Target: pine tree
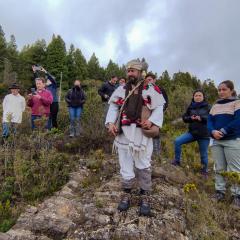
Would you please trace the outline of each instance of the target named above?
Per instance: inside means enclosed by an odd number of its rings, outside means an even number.
[[[209,79],[208,79],[204,81],[202,85],[202,88],[207,98],[207,99],[210,103],[214,103],[218,97],[218,93],[217,88],[216,88],[213,80]]]
[[[167,70],[165,70],[162,74],[159,79],[159,86],[164,88],[167,92],[170,92],[171,86],[171,79]]]
[[[0,26],[0,79],[1,81],[3,77],[4,63],[4,58],[6,57],[7,49],[7,45],[4,32],[1,25]]]
[[[61,79],[60,78],[61,72],[64,74],[62,75],[66,77],[67,70],[66,65],[66,52],[65,43],[61,37],[58,34],[56,38],[55,35],[53,35],[52,40],[47,47],[46,55],[46,68],[52,75],[56,77],[57,80]]]
[[[76,50],[73,54],[75,62],[76,74],[76,78],[82,80],[87,78],[88,71],[87,68],[87,63],[85,58],[82,53],[80,49],[76,49]]]
[[[76,78],[76,69],[75,65],[74,56],[75,48],[73,44],[71,44],[68,52],[66,58],[67,75],[67,79],[68,87],[69,88],[71,87],[73,82]]]
[[[47,47],[46,42],[43,38],[42,40],[37,40],[32,46],[32,48],[31,46],[33,64],[37,64],[42,65],[47,68],[46,63],[46,55]]]
[[[6,45],[6,53],[4,59],[3,58],[4,63],[3,80],[6,85],[8,85],[12,83],[17,81],[17,75],[16,71],[18,67],[18,55],[16,41],[14,35],[12,35],[10,36],[10,40]]]
[[[125,77],[126,79],[126,71],[127,73],[126,67],[127,66],[123,65],[119,68],[119,77],[122,78],[120,77]]]
[[[88,77],[91,79],[95,79],[97,80],[101,78],[102,77],[101,74],[101,70],[98,58],[96,57],[95,53],[93,53],[89,61],[88,62],[87,66],[88,72]]]
[[[110,59],[105,71],[105,78],[108,80],[113,76],[121,77],[118,75],[120,75],[120,71],[119,66]]]
[[[29,45],[25,45],[22,50],[19,54],[18,74],[18,80],[21,85],[23,85],[23,87],[29,87],[33,85],[33,78],[32,65],[35,64],[35,63],[32,58],[32,52],[33,50],[31,46]]]
[[[22,50],[19,54],[18,61],[18,78],[21,84],[26,85],[24,86],[28,87],[34,84],[33,74],[32,69],[32,65],[38,64],[44,66],[46,69],[46,42],[43,38],[42,40],[38,40],[33,44],[24,46]]]

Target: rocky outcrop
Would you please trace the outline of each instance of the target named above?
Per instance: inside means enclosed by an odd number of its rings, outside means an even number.
[[[151,195],[152,211],[152,217],[139,217],[138,212],[138,207],[139,197],[136,191],[132,196],[131,207],[127,213],[121,213],[116,210],[120,195],[121,195],[120,178],[116,173],[115,169],[116,165],[115,160],[110,160],[103,164],[109,167],[99,172],[101,181],[100,183],[94,182],[93,176],[94,172],[83,166],[76,172],[72,173],[69,182],[59,191],[38,206],[29,206],[24,213],[22,213],[14,227],[6,233],[0,235],[0,240],[56,240],[60,239],[73,240],[85,239],[98,240],[122,239],[127,240],[135,240],[140,239],[145,240],[190,240],[192,239],[187,229],[183,199],[182,184],[187,181],[186,177],[184,173],[171,166],[167,167],[155,167],[153,174],[153,194]]]

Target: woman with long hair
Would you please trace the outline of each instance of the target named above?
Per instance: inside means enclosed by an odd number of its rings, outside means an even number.
[[[211,148],[214,161],[215,165],[215,186],[216,194],[215,196],[217,200],[223,200],[225,196],[226,188],[226,182],[223,176],[223,172],[232,172],[240,174],[240,100],[234,96],[234,85],[232,81],[227,80],[220,83],[218,87],[218,92],[219,98],[216,102],[212,107],[210,113],[208,123],[208,129],[210,133],[214,140]],[[233,204],[239,208],[240,208],[240,187],[237,183],[231,185],[231,191],[233,198]]]

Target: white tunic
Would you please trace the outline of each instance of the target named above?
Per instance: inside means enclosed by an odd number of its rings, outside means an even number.
[[[3,102],[3,117],[2,122],[6,122],[21,123],[22,121],[22,113],[24,112],[26,105],[26,103],[24,97],[19,94],[17,95],[9,94],[5,96]]]
[[[134,155],[138,155],[140,157],[146,154],[146,149],[152,145],[152,139],[145,136],[142,132],[141,128],[137,128],[135,123],[128,126],[122,126],[123,133],[116,136],[114,144],[117,148],[128,150]],[[151,103],[146,106],[153,112],[148,120],[157,126],[162,127],[163,119],[163,106],[165,102],[163,96],[156,91],[151,84],[148,89],[142,91],[143,98],[151,97]],[[111,123],[115,123],[119,112],[119,107],[114,103],[120,98],[125,99],[125,89],[121,86],[115,90],[115,91],[112,95],[109,101],[110,106],[107,115],[105,124]]]

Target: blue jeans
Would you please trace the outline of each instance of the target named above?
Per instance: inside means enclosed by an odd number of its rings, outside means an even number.
[[[69,107],[70,123],[70,135],[75,136],[81,135],[80,134],[80,119],[83,109],[82,107]]]
[[[31,122],[32,130],[36,128],[34,121],[37,119],[41,119],[41,116],[36,115],[32,115],[31,118]],[[47,122],[45,128],[49,130],[51,129],[51,120],[48,116],[47,118]]]
[[[203,171],[207,171],[208,161],[208,148],[210,139],[208,138],[195,138],[192,134],[188,132],[181,135],[175,139],[175,161],[180,162],[181,154],[181,145],[189,143],[196,141],[198,142],[200,153],[201,161],[202,166],[203,164]]]
[[[2,136],[4,137],[8,137],[10,135],[10,131],[14,134],[16,134],[16,127],[17,123],[3,122],[2,127]]]
[[[70,120],[74,120],[79,119],[80,121],[81,114],[83,109],[81,108],[83,107],[69,107]]]

